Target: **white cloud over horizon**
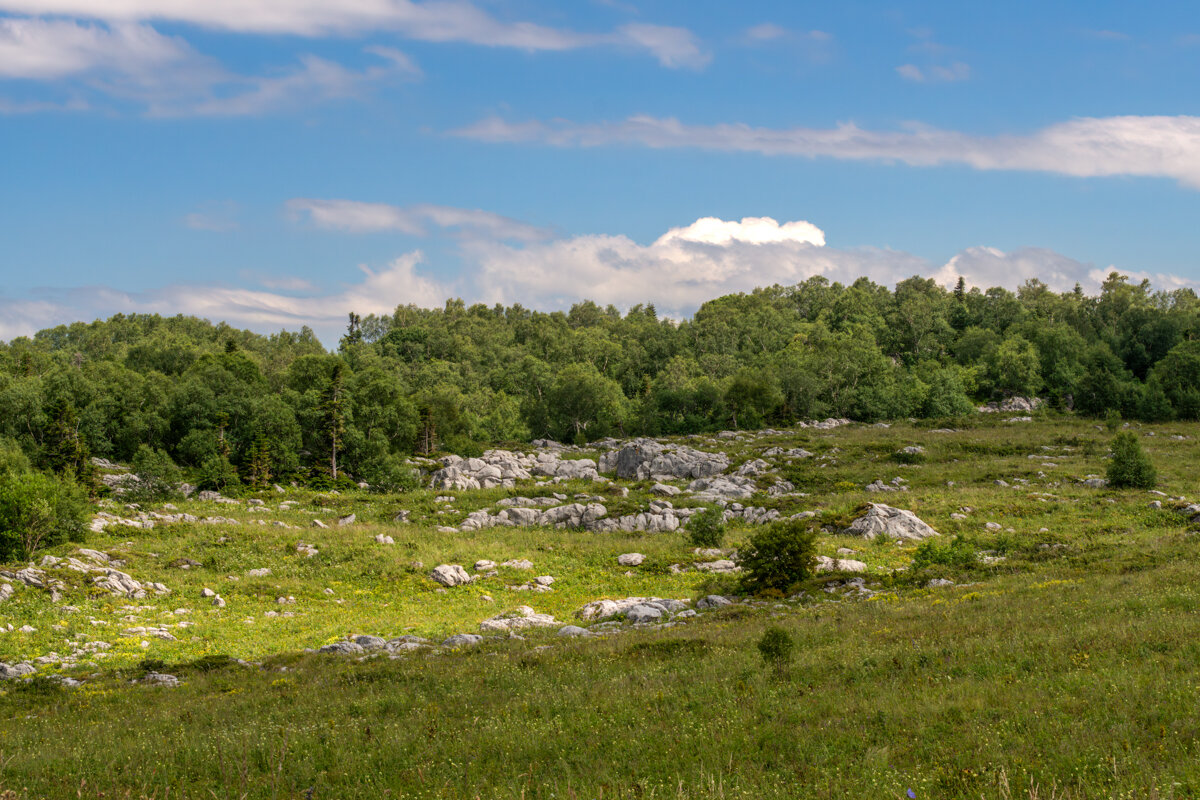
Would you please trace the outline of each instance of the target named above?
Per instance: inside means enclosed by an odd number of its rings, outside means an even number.
[[[579,235],[565,238],[517,240],[483,236],[461,240],[460,251],[466,265],[459,279],[442,279],[423,267],[422,251],[407,252],[378,270],[359,266],[360,274],[334,289],[322,289],[299,277],[242,275],[265,289],[181,283],[143,291],[125,291],[105,286],[39,290],[30,298],[0,299],[0,341],[58,324],[106,317],[119,312],[196,315],[265,332],[311,326],[327,344],[333,344],[343,329],[347,314],[390,314],[398,304],[440,308],[447,298],[460,297],[469,302],[518,304],[541,310],[565,309],[584,299],[624,309],[639,303],[653,303],[664,317],[688,318],[705,300],[772,285],[792,285],[817,275],[846,285],[863,276],[887,287],[915,275],[930,277],[950,288],[961,275],[970,286],[1016,288],[1029,279],[1039,279],[1056,291],[1070,291],[1077,283],[1094,293],[1113,267],[1099,268],[1044,248],[1024,248],[1008,252],[989,247],[969,247],[940,266],[914,254],[883,248],[836,248],[825,245],[824,231],[806,221],[779,222],[768,217],[749,217],[736,222],[709,217],[671,229],[647,245],[621,235]],[[1196,288],[1200,283],[1178,276],[1118,270],[1136,280],[1147,278],[1160,289]]]
[[[672,118],[637,115],[618,122],[577,123],[566,120],[510,122],[495,115],[449,133],[454,136],[493,143],[531,143],[561,147],[635,146],[656,149],[682,148],[767,155],[866,161],[900,162],[912,166],[962,165],[985,171],[1007,170],[1054,173],[1078,177],[1129,176],[1171,178],[1188,187],[1200,190],[1200,116],[1123,116],[1072,119],[1026,134],[984,136],[914,124],[897,131],[871,131],[846,122],[831,128],[761,128],[739,123],[694,126]]]

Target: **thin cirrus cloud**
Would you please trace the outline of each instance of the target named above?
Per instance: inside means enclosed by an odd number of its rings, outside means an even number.
[[[433,42],[457,42],[530,51],[561,51],[600,46],[620,46],[646,51],[667,67],[701,68],[711,59],[691,32],[682,28],[641,23],[624,25],[609,33],[585,33],[527,22],[501,20],[466,0],[433,0],[421,3],[404,0],[350,0],[336,4],[323,0],[0,0],[0,12],[40,16],[70,17],[118,23],[147,22],[183,23],[235,33],[272,35],[285,34],[313,37],[358,35],[386,31],[415,40]]]
[[[132,102],[143,107],[149,116],[231,116],[263,113],[295,105],[362,95],[374,86],[390,80],[419,80],[422,71],[407,55],[395,49],[377,46],[364,49],[371,63],[359,70],[311,55],[300,55],[296,65],[265,75],[240,75],[229,72],[215,60],[199,53],[180,37],[162,35],[143,23],[117,21],[106,25],[57,19],[0,19],[0,78],[65,82],[79,93],[98,93],[114,100]],[[66,103],[43,102],[19,104],[0,102],[0,113],[29,113],[48,110],[81,110],[89,105],[78,96]]]
[[[316,227],[350,233],[396,232],[418,236],[426,235],[430,226],[452,229],[502,240],[536,241],[548,238],[550,234],[547,230],[492,212],[430,204],[404,206],[337,199],[294,198],[286,203],[285,208],[289,216],[296,220],[307,218]]]
[[[969,65],[960,61],[947,65],[934,65],[922,67],[910,63],[896,67],[897,74],[906,80],[918,83],[945,83],[967,81],[971,76],[971,69]]]
[[[1008,252],[988,247],[970,247],[940,265],[910,253],[882,248],[836,248],[825,245],[825,233],[807,221],[778,222],[770,217],[753,217],[735,221],[708,217],[667,231],[646,245],[620,235],[585,235],[524,242],[485,237],[464,238],[459,245],[465,268],[459,279],[447,280],[420,269],[424,257],[420,251],[409,252],[377,270],[360,267],[360,275],[333,290],[322,291],[305,280],[276,276],[242,275],[244,281],[271,289],[187,284],[131,293],[106,287],[40,291],[34,298],[0,301],[0,339],[27,334],[47,325],[126,312],[197,315],[263,331],[310,326],[327,343],[334,343],[350,310],[360,314],[390,314],[397,305],[440,306],[447,297],[458,296],[469,302],[516,303],[542,310],[564,309],[584,299],[623,307],[652,302],[663,315],[683,319],[709,298],[775,284],[790,285],[815,277],[848,284],[862,276],[887,286],[915,275],[930,277],[949,288],[962,276],[970,286],[1014,288],[1035,277],[1057,291],[1069,291],[1077,283],[1094,292],[1111,268],[1098,268],[1044,248],[1026,248]],[[1148,279],[1162,290],[1196,286],[1180,276],[1127,273],[1135,280]]]
[[[616,122],[578,123],[565,120],[512,122],[494,116],[454,131],[450,135],[493,143],[533,143],[561,147],[633,146],[658,149],[681,148],[781,156],[904,163],[913,166],[965,165],[980,170],[1011,170],[1055,173],[1078,177],[1131,176],[1171,178],[1190,188],[1200,188],[1200,116],[1123,116],[1075,119],[1048,126],[1029,134],[983,136],[913,124],[898,131],[874,131],[847,122],[832,128],[761,128],[743,124],[691,125],[675,119],[642,115]]]

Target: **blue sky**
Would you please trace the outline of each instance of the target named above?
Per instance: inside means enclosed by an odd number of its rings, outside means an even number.
[[[196,314],[266,331],[310,325],[332,343],[348,311],[383,314],[398,304],[439,305],[448,296],[553,309],[587,297],[624,308],[641,301],[680,317],[711,296],[820,275],[846,283],[863,274],[887,285],[914,274],[1013,287],[1035,276],[1056,288],[1092,287],[1113,268],[1167,289],[1200,283],[1194,222],[1200,217],[1199,12],[1177,3],[865,3],[458,0],[0,0],[0,340],[61,322],[131,311]]]

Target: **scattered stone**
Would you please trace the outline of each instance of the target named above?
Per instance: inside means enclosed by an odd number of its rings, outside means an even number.
[[[212,603],[213,606],[219,608],[224,608],[226,605],[226,601],[220,596],[218,595],[213,598]]]
[[[836,559],[823,556],[816,556],[816,562],[815,571],[819,573],[826,572],[865,572],[869,569],[866,564],[860,561],[847,559]]]
[[[340,526],[345,526],[350,525],[356,522],[356,514],[352,513],[351,514],[338,518],[337,524]]]
[[[639,553],[626,553],[618,556],[617,563],[622,566],[633,567],[639,566],[644,562],[645,556]]]
[[[453,564],[443,564],[436,567],[431,571],[430,576],[433,580],[442,585],[448,587],[454,587],[466,584],[471,582],[472,578],[461,565]]]
[[[1002,526],[998,523],[991,521],[985,523],[985,529],[990,531],[994,531],[1001,530]]]
[[[271,570],[268,568],[255,568],[257,569],[252,569],[247,572],[247,577],[265,577],[271,575]]]
[[[383,545],[390,545],[394,544],[394,539],[389,535],[381,534],[377,534],[374,538],[376,543]]]
[[[651,488],[651,493],[662,496],[671,497],[676,496],[682,493],[682,490],[675,486],[661,483],[656,483]]]
[[[585,628],[573,625],[566,625],[558,630],[557,635],[561,637],[591,636],[595,634],[592,634]]]
[[[206,587],[201,589],[200,593],[200,597],[205,598],[211,598],[216,596],[215,592],[209,588]]]
[[[710,562],[701,562],[695,564],[695,568],[700,571],[717,574],[727,574],[741,571],[741,569],[734,561],[726,559],[721,559]]]
[[[312,526],[321,529],[326,529],[329,527],[326,523],[319,519],[312,519]]]
[[[927,588],[935,588],[951,586],[955,585],[954,581],[943,578],[933,578],[927,584]]]
[[[502,563],[501,566],[515,569],[526,570],[532,569],[534,565],[529,561],[525,559],[514,559]]]
[[[14,595],[14,589],[12,585],[7,583],[0,584],[0,603],[6,602],[8,600]]]
[[[551,627],[559,624],[551,615],[538,613],[528,606],[520,606],[516,610],[489,618],[480,623],[480,631],[487,632],[512,631],[533,627]]]
[[[709,595],[700,599],[696,605],[697,609],[704,610],[713,609],[731,605],[731,601],[724,597],[719,595]]]
[[[442,643],[442,647],[455,648],[473,647],[483,642],[483,637],[479,635],[463,633],[454,635],[446,639]]]
[[[140,683],[144,685],[159,686],[174,688],[179,685],[179,679],[173,675],[162,673],[150,672],[140,681],[135,681],[135,683]]]
[[[474,570],[477,572],[487,572],[496,570],[497,566],[495,562],[490,560],[482,559],[474,563]]]
[[[301,542],[297,544],[296,549],[297,553],[310,558],[315,556],[318,554],[318,550],[315,546]],[[314,520],[318,522],[320,520]]]
[[[356,642],[350,641],[340,641],[320,647],[318,653],[326,653],[346,655],[352,655],[364,653],[364,647]]]
[[[659,608],[653,605],[645,604],[639,604],[629,609],[626,613],[626,618],[633,623],[652,623],[661,621],[664,612]]]

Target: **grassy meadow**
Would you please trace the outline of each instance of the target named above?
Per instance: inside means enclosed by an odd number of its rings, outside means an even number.
[[[523,604],[572,624],[575,610],[594,599],[651,596],[688,599],[735,592],[732,578],[669,569],[701,561],[682,532],[626,534],[515,528],[439,532],[507,496],[582,493],[602,497],[610,516],[646,508],[651,483],[570,483],[465,492],[421,490],[401,495],[260,492],[267,508],[179,501],[179,511],[235,518],[237,524],[109,528],[85,544],[121,559],[134,579],[165,583],[173,593],[130,601],[87,587],[81,574],[52,569],[69,586],[57,604],[46,593],[23,587],[0,611],[0,663],[69,654],[77,644],[100,640],[112,645],[66,671],[47,663],[35,679],[0,682],[0,794],[1,798],[796,798],[1183,798],[1200,796],[1200,539],[1181,507],[1197,499],[1200,424],[1131,425],[1158,469],[1158,494],[1085,487],[1080,480],[1104,474],[1111,432],[1087,420],[1038,414],[1032,422],[1006,422],[1004,413],[955,421],[950,430],[907,424],[798,430],[687,443],[732,454],[734,467],[772,447],[805,447],[814,457],[775,465],[805,496],[757,496],[745,504],[816,513],[823,556],[848,547],[868,566],[869,595],[833,589],[846,575],[817,575],[794,597],[753,598],[664,627],[609,629],[592,638],[564,639],[549,628],[486,641],[477,648],[358,658],[303,652],[357,634],[446,638]],[[838,533],[868,501],[909,509],[943,534],[931,545],[867,542]],[[443,591],[427,577],[434,564],[525,558],[535,565]],[[786,630],[797,645],[786,668],[767,667],[755,645],[769,625]],[[178,676],[178,688],[134,685],[149,669]],[[866,483],[903,477],[908,491],[870,494]],[[517,588],[541,574],[556,578],[549,593]],[[733,526],[724,546],[737,548],[753,531]],[[167,625],[174,641],[127,630]],[[634,550],[647,559],[631,571],[616,556]],[[45,677],[60,671],[83,682],[72,689]],[[222,609],[199,597],[204,587],[226,599]],[[926,449],[918,458],[898,454],[909,444]],[[301,541],[319,549],[311,559],[296,551]],[[952,579],[954,586],[928,587],[932,578]]]

